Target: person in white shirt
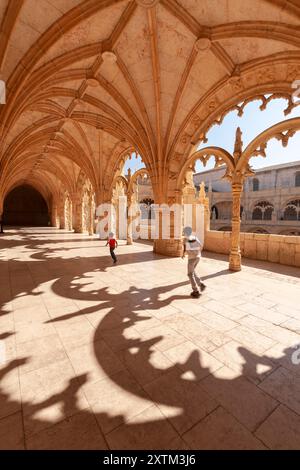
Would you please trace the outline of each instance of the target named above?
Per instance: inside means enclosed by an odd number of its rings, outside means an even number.
[[[196,272],[196,268],[200,260],[202,250],[203,246],[199,239],[192,233],[192,227],[185,227],[183,231],[184,235],[183,248],[183,259],[187,254],[188,260],[188,276],[190,280],[192,288],[191,296],[195,298],[199,298],[201,294],[205,289],[206,287],[199,277]]]

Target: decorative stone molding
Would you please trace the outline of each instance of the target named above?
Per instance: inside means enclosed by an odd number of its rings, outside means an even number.
[[[284,133],[284,132],[276,134],[275,135],[274,137],[278,140],[281,141],[283,147],[287,147],[290,138],[291,138],[295,135],[296,131],[294,130],[288,130],[288,131]]]
[[[264,68],[258,72],[258,79],[259,81],[268,80],[271,82],[275,80],[275,71],[273,67],[266,67]]]
[[[237,92],[244,89],[244,86],[241,78],[240,75],[237,75],[233,74],[229,79],[228,81],[231,86],[233,90]]]
[[[88,78],[86,81],[87,85],[93,87],[97,87],[99,84],[98,80],[95,78]]]
[[[266,158],[266,153],[267,143],[263,143],[253,152],[253,156],[261,156],[265,158]]]
[[[292,82],[295,80],[299,79],[300,75],[300,65],[288,65],[287,70],[286,78]]]
[[[211,47],[211,45],[212,43],[210,39],[206,37],[201,37],[203,38],[199,38],[195,43],[195,48],[198,52],[202,53],[208,51]]]
[[[241,104],[232,106],[222,113],[218,118],[211,121],[204,131],[200,133],[196,143],[206,143],[208,139],[206,136],[209,130],[215,125],[221,125],[225,117],[232,111],[237,110],[239,118],[243,116],[245,107],[250,103],[257,100],[261,100],[260,110],[262,111],[266,109],[268,104],[273,100],[283,98],[287,100],[288,104],[284,111],[284,114],[287,115],[291,113],[293,109],[300,105],[299,103],[294,103],[292,98],[292,94],[282,93],[274,93],[267,97],[261,94],[260,95],[256,95],[243,101]],[[207,104],[208,108],[213,111],[217,108],[217,104],[213,100]],[[192,119],[192,123],[195,129],[196,125],[197,119]],[[235,85],[231,87],[235,89]],[[185,143],[182,139],[181,143]],[[201,123],[200,121],[199,125],[200,127]]]
[[[151,8],[155,6],[159,3],[160,0],[136,0],[136,2],[138,5],[148,9],[149,8]]]
[[[102,58],[105,63],[114,64],[117,60],[117,58],[114,52],[110,51],[106,51],[102,53]]]

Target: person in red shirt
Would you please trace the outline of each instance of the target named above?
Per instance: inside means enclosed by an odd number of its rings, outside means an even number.
[[[118,246],[117,240],[115,239],[114,234],[113,232],[110,232],[108,238],[106,245],[107,246],[109,246],[110,250],[111,257],[112,257],[114,265],[117,261],[117,258],[114,252],[114,251]]]

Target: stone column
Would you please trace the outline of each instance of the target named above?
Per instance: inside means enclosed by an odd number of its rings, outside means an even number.
[[[82,223],[83,209],[83,203],[81,195],[74,194],[72,198],[72,226],[75,233],[82,233],[83,231]]]
[[[162,207],[155,208],[155,217],[156,225],[158,232],[154,241],[154,246],[153,248],[154,252],[168,256],[177,257],[182,255],[182,239],[181,235],[182,231],[182,212],[182,208],[180,204],[179,206],[180,212],[179,210],[177,214],[172,211],[170,213],[170,207],[175,203],[175,199],[171,204],[170,202]],[[168,238],[164,238],[163,229],[163,224],[168,222],[168,221],[164,219],[168,217],[170,230],[170,234]],[[180,234],[175,232],[175,217],[179,217],[176,221],[177,226],[178,224]]]
[[[4,233],[3,228],[3,200],[0,196],[0,233]]]
[[[51,223],[52,227],[59,228],[60,228],[60,224],[59,220],[58,209],[56,204],[54,204],[52,205],[51,218]]]
[[[128,194],[127,197],[127,206],[128,204],[127,211],[128,211],[127,216],[127,245],[131,245],[133,244],[132,227],[132,221],[133,219],[131,213],[132,195]]]
[[[118,225],[119,239],[126,240],[127,238],[127,196],[123,195],[120,195],[118,199],[119,199],[118,206]]]
[[[233,271],[241,271],[241,263],[240,240],[240,211],[241,195],[243,186],[241,182],[232,182],[232,195],[233,199],[232,210],[232,224],[231,243],[231,247],[229,259],[229,269]]]
[[[209,197],[206,196],[205,189],[205,185],[203,181],[200,186],[200,189],[198,199],[198,203],[200,203],[204,208],[204,236],[210,229],[210,214],[209,201]]]
[[[133,243],[133,224],[135,219],[139,217],[139,212],[137,211],[135,215],[134,212],[136,208],[137,210],[136,196],[135,192],[133,191],[127,194],[127,245],[132,245]]]
[[[94,210],[93,198],[92,194],[89,194],[89,200],[88,198],[89,204],[89,216],[88,231],[89,235],[93,235],[94,233],[94,221],[95,217]]]

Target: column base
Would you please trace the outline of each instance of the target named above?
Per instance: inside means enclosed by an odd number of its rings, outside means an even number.
[[[229,269],[236,272],[239,271],[241,271],[241,254],[239,253],[230,253],[229,260]]]
[[[182,240],[172,239],[169,239],[165,240],[154,240],[154,242],[153,251],[158,254],[162,254],[166,256],[175,257],[181,257],[182,255]]]

